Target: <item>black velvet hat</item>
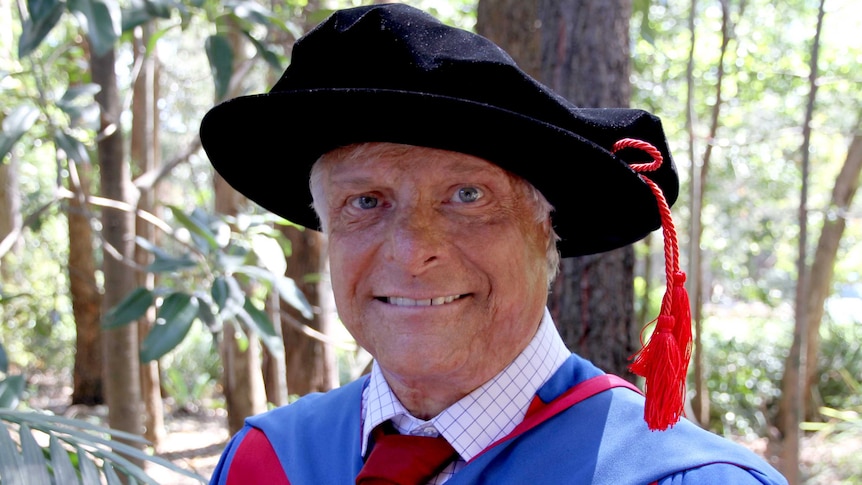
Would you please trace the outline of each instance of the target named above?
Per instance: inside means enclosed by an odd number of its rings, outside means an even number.
[[[676,200],[680,186],[659,119],[639,109],[580,109],[526,75],[503,50],[483,37],[442,24],[429,15],[403,4],[384,4],[337,11],[295,44],[291,64],[269,93],[236,98],[217,105],[202,119],[201,138],[206,152],[218,173],[234,188],[263,207],[295,223],[314,229],[318,227],[308,186],[310,168],[320,155],[337,147],[360,142],[381,141],[445,149],[478,156],[520,176],[538,188],[555,208],[551,219],[561,239],[558,246],[564,257],[607,251],[637,241],[662,225],[656,198],[648,185],[629,165],[652,160],[640,150],[625,149],[612,154],[614,142],[626,138],[640,139],[656,147],[665,161],[658,170],[644,174],[658,185],[670,205]]]

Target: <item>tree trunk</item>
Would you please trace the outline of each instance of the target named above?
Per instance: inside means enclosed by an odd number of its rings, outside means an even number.
[[[78,175],[69,179],[73,181],[70,188],[74,195],[70,200],[67,220],[69,232],[69,253],[68,268],[70,292],[76,329],[76,349],[73,376],[72,404],[96,405],[104,403],[102,364],[102,337],[100,325],[102,296],[99,290],[96,279],[96,266],[90,215],[86,200],[89,195],[90,177],[90,165],[77,166],[74,161],[68,160],[70,173]]]
[[[292,394],[304,395],[313,392],[324,392],[339,386],[335,350],[332,345],[307,335],[299,329],[297,324],[303,324],[325,335],[329,334],[332,324],[333,306],[331,302],[331,293],[328,288],[326,265],[325,236],[319,232],[308,230],[301,231],[293,227],[285,226],[282,230],[291,242],[292,254],[288,263],[287,276],[293,279],[314,307],[320,309],[315,312],[313,320],[307,321],[295,309],[282,302],[282,312],[286,315],[282,328],[285,345],[285,356],[288,388]]]
[[[10,153],[9,158],[5,163],[0,159],[0,241],[4,240],[9,234],[21,227],[23,220],[21,213],[21,203],[17,177],[17,171],[18,163],[14,153]],[[0,264],[0,275],[1,279],[12,278],[12,274],[7,274],[8,266]],[[18,253],[23,246],[17,237],[14,245],[10,248],[10,252]]]
[[[146,23],[135,29],[133,41],[133,52],[138,74],[133,83],[132,120],[130,151],[133,166],[137,168],[139,173],[147,173],[156,169],[156,153],[154,144],[158,134],[154,128],[154,121],[158,115],[154,95],[154,89],[156,82],[154,69],[155,61],[155,51],[147,55],[146,48],[150,38],[152,27],[151,23]],[[144,436],[158,449],[165,437],[164,410],[162,401],[158,360],[141,364],[141,390],[144,408]],[[137,208],[151,213],[155,211],[155,187],[141,192]],[[155,243],[156,233],[152,225],[141,219],[136,219],[136,234],[144,239]],[[140,340],[144,339],[154,324],[155,312],[151,309],[138,323]],[[150,263],[151,253],[136,245],[135,250],[135,263],[143,267]],[[155,286],[154,274],[142,272],[138,274],[137,284],[151,289]]]
[[[137,326],[129,325],[103,332],[105,394],[109,410],[108,424],[113,428],[137,434],[142,432],[139,353]],[[123,143],[120,116],[121,109],[117,86],[117,77],[115,71],[115,54],[112,50],[102,56],[91,55],[92,79],[101,89],[95,98],[101,109],[100,133],[101,137],[98,143],[98,154],[102,195],[107,198],[131,204],[130,170],[123,154]],[[105,246],[105,255],[103,263],[104,283],[104,310],[111,309],[135,288],[135,275],[129,264],[133,257],[134,235],[134,214],[121,210],[105,207],[102,214],[103,238]]]
[[[816,385],[820,343],[819,333],[826,299],[830,293],[839,244],[846,225],[846,214],[853,201],[856,192],[859,186],[862,172],[862,135],[858,130],[851,143],[843,165],[835,180],[828,212],[823,224],[808,278],[808,292],[807,317],[808,321],[807,374],[804,396],[813,396],[812,387]],[[814,419],[814,406],[808,405],[806,414],[809,419]],[[810,398],[805,402],[811,402]]]
[[[811,129],[817,90],[819,45],[823,21],[825,0],[820,0],[818,18],[809,61],[809,93],[803,125],[803,141],[800,149],[801,159],[801,186],[798,217],[800,227],[799,232],[797,267],[797,277],[795,301],[795,323],[792,343],[785,364],[780,405],[781,457],[780,468],[790,485],[801,484],[799,454],[801,434],[800,424],[804,418],[807,397],[804,393],[808,374],[807,368],[815,362],[808,362],[809,330],[809,294],[810,288],[807,261],[807,220],[808,188]]]
[[[523,68],[551,88],[577,105],[592,107],[624,107],[629,105],[631,91],[630,83],[629,22],[632,9],[631,0],[534,0],[528,1],[506,0],[480,0],[479,5],[477,31],[494,41],[510,53]],[[602,254],[562,260],[560,274],[553,286],[549,299],[549,307],[568,347],[607,371],[635,380],[627,370],[627,360],[638,348],[639,325],[634,320],[633,291],[634,253],[631,246]]]
[[[591,107],[627,107],[631,96],[630,75],[629,24],[632,9],[631,0],[539,0],[542,30],[542,74],[540,80],[577,105]],[[627,370],[628,358],[638,349],[640,324],[634,321],[633,298],[634,250],[630,246],[606,253],[563,260],[560,275],[550,295],[549,305],[568,347],[608,372],[634,380],[635,376]]]

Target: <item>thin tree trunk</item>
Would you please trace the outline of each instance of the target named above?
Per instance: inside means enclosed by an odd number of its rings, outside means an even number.
[[[820,343],[819,331],[822,323],[825,302],[830,293],[835,264],[840,243],[846,224],[846,212],[851,205],[859,185],[862,171],[862,136],[858,128],[849,148],[840,172],[835,181],[829,206],[814,255],[808,279],[808,291],[807,316],[808,322],[807,371],[806,386],[803,392],[804,396],[814,396],[812,389],[816,384]],[[814,406],[809,405],[806,414],[809,419],[814,419]]]
[[[304,324],[325,335],[330,333],[330,329],[333,324],[331,298],[326,275],[326,243],[324,235],[316,231],[302,231],[292,227],[285,227],[281,230],[291,242],[293,253],[288,263],[287,276],[293,279],[314,307],[318,309],[311,321],[307,321],[294,309],[286,304],[282,303],[282,311],[286,316],[282,328],[285,345],[285,354],[288,388],[292,394],[303,395],[313,392],[324,392],[339,386],[335,350],[331,344],[311,337],[302,332],[288,321]]]
[[[103,332],[105,394],[109,410],[109,424],[112,428],[137,434],[142,432],[139,353],[137,328],[133,324]],[[110,199],[131,203],[130,168],[123,155],[122,130],[120,124],[120,106],[115,69],[115,54],[113,50],[101,56],[91,55],[92,79],[101,89],[95,98],[101,108],[100,139],[98,143],[98,154],[102,195]],[[135,288],[135,277],[129,263],[133,259],[134,219],[132,214],[121,210],[105,207],[102,214],[103,238],[106,255],[103,260],[104,288],[103,309],[111,309]]]
[[[695,296],[692,300],[692,317],[695,328],[694,370],[695,374],[695,394],[693,409],[696,415],[695,419],[703,426],[707,426],[709,422],[709,390],[706,388],[702,341],[704,288],[701,245],[703,230],[701,222],[713,146],[720,126],[720,116],[723,103],[723,80],[725,76],[725,58],[731,37],[730,32],[730,8],[728,0],[721,0],[722,14],[721,31],[722,35],[716,71],[715,97],[711,114],[707,141],[700,164],[696,165],[694,141],[692,88],[693,82],[690,77],[689,94],[689,109],[687,120],[689,124],[691,165],[691,188],[690,255],[689,274],[690,294]],[[689,69],[693,68],[695,2],[693,1],[689,21],[692,34],[692,43]]]
[[[132,163],[140,173],[148,173],[156,168],[155,152],[153,144],[157,135],[153,123],[158,114],[154,101],[154,87],[156,83],[154,69],[154,52],[147,55],[146,49],[151,33],[152,27],[151,23],[146,23],[135,29],[133,41],[134,57],[137,74],[133,84],[132,113],[133,111],[130,147]],[[164,410],[162,401],[158,360],[141,364],[141,390],[144,408],[145,437],[158,449],[165,437]],[[155,196],[155,187],[141,192],[137,208],[151,213],[155,212]],[[152,225],[141,219],[136,219],[136,235],[148,241],[155,242],[156,234]],[[142,341],[153,326],[155,315],[152,309],[138,322],[139,337]],[[136,245],[135,250],[135,262],[142,267],[150,263],[151,256],[149,252]],[[152,289],[155,284],[154,274],[141,272],[138,276],[136,284]]]
[[[807,223],[808,183],[810,158],[809,149],[811,134],[811,125],[816,97],[818,72],[817,64],[824,12],[824,0],[820,0],[817,25],[810,55],[809,94],[803,127],[803,140],[801,148],[801,187],[799,207],[799,235],[797,266],[798,278],[796,288],[795,324],[792,344],[785,365],[782,387],[782,397],[780,405],[780,428],[782,436],[780,468],[790,485],[801,484],[799,454],[801,434],[800,424],[804,418],[806,397],[803,393],[806,387],[809,325],[808,303],[809,279],[807,268]]]
[[[96,279],[96,265],[92,229],[90,223],[90,213],[86,200],[89,195],[91,165],[76,165],[74,161],[68,159],[71,187],[74,197],[70,199],[67,221],[69,233],[69,255],[68,264],[69,284],[76,329],[76,350],[73,374],[73,383],[72,404],[96,405],[104,403],[102,364],[102,336],[100,327],[102,298]]]
[[[18,164],[17,158],[12,152],[6,162],[0,162],[0,241],[3,241],[5,237],[22,226],[23,220],[21,213],[21,202],[17,176]],[[18,237],[16,241],[9,252],[18,253],[23,246]],[[0,277],[11,278],[6,265],[0,265]]]

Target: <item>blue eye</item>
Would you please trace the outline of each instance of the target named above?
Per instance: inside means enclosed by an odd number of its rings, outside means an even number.
[[[468,186],[466,187],[459,188],[455,195],[453,196],[453,200],[458,202],[467,203],[475,202],[479,199],[484,195],[481,189],[476,187]]]
[[[378,206],[379,201],[378,198],[370,195],[362,195],[355,198],[351,201],[351,205],[357,208],[365,210],[372,209]]]

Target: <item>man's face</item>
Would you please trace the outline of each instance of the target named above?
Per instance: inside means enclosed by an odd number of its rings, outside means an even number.
[[[408,385],[436,379],[476,387],[499,372],[525,347],[538,328],[546,301],[547,287],[546,251],[550,223],[537,220],[533,203],[527,198],[524,183],[493,164],[473,156],[436,149],[381,143],[368,145],[358,157],[350,154],[356,147],[330,154],[320,180],[324,204],[318,204],[326,219],[333,290],[340,318],[357,341],[374,356],[388,378],[395,378]]]

